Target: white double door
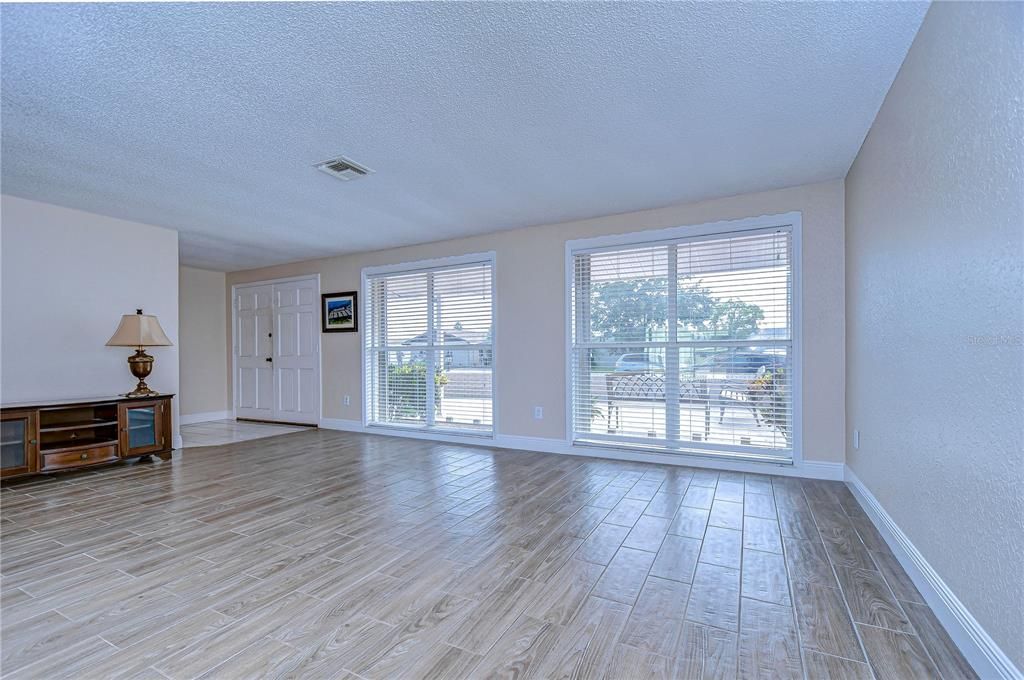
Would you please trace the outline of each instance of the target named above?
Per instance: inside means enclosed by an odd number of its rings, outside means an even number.
[[[236,416],[240,418],[315,424],[319,421],[320,405],[319,281],[316,277],[236,287],[234,295],[235,323],[234,331],[235,405]]]

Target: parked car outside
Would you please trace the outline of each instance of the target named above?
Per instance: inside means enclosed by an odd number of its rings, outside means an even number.
[[[615,371],[620,372],[662,372],[664,368],[660,358],[642,353],[628,353],[620,356],[615,363]]]
[[[729,375],[756,375],[763,366],[769,370],[783,365],[785,361],[785,356],[754,349],[741,349],[739,350],[730,350],[716,356],[701,368],[708,369],[714,373],[723,373]]]

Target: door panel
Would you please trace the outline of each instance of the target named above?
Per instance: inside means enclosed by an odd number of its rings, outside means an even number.
[[[280,311],[277,318],[277,323],[278,339],[276,357],[294,357],[298,355],[298,334],[296,313],[292,312]]]
[[[298,388],[298,372],[293,369],[278,369],[278,375],[280,382],[280,395],[279,410],[283,413],[294,413],[299,411]]]
[[[235,359],[237,376],[236,385],[236,412],[239,418],[273,419],[274,392],[272,363],[273,355],[273,286],[264,285],[236,289],[236,355]]]
[[[238,370],[237,408],[242,409],[255,408],[256,402],[255,396],[257,389],[257,382],[258,378],[256,369],[245,367],[239,367]]]
[[[316,413],[319,409],[319,396],[320,386],[318,376],[318,371],[311,369],[299,369],[297,373],[299,378],[297,393],[299,397],[300,409],[303,413],[310,412]]]
[[[274,289],[278,307],[282,308],[295,307],[298,303],[298,289],[293,285],[287,284],[277,284]]]
[[[274,368],[277,378],[276,420],[316,423],[319,417],[319,328],[316,302],[320,297],[315,279],[274,284],[274,293],[278,306],[275,312],[276,322]]]
[[[297,422],[317,423],[320,410],[319,331],[319,288],[315,279],[236,288],[236,412],[239,417]]]
[[[256,320],[255,315],[246,315],[239,318],[239,355],[242,357],[254,357],[257,353]]]
[[[257,393],[258,397],[257,408],[261,410],[266,409],[273,410],[274,396],[274,376],[272,368],[262,367],[257,370],[257,380],[258,384]]]
[[[269,368],[261,367],[257,368],[239,368],[239,399],[238,408],[243,409],[260,410],[268,412],[272,409],[264,405],[273,403],[273,371]]]
[[[319,330],[319,326],[317,322],[316,313],[312,311],[299,312],[297,320],[298,332],[297,352],[298,356],[311,357],[316,355],[316,341]]]

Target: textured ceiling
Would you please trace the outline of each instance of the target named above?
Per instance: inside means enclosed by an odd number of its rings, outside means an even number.
[[[621,212],[841,177],[848,169],[928,8],[924,3],[707,3],[554,3],[144,4],[3,5],[2,19],[2,190],[7,193],[180,230],[182,263],[229,270]],[[349,184],[315,171],[312,164],[342,153],[377,172]]]

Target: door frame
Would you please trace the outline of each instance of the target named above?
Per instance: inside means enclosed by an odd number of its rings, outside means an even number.
[[[229,356],[231,364],[232,396],[231,411],[232,419],[237,419],[238,383],[238,364],[236,360],[238,348],[236,335],[237,325],[237,289],[258,286],[279,284],[300,281],[315,281],[315,289],[314,300],[319,304],[321,289],[320,273],[311,274],[232,284],[230,294],[231,320]],[[323,384],[321,326],[317,322],[316,327],[317,401],[316,423],[292,423],[317,426],[323,416]],[[317,317],[322,311],[317,308]],[[275,376],[275,392],[276,390],[276,374]],[[275,401],[278,396],[274,394]]]

